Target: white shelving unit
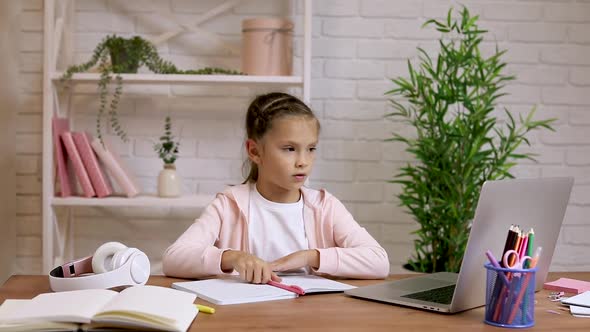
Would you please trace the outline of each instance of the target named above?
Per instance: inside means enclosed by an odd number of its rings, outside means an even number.
[[[127,84],[173,84],[177,85],[192,84],[204,84],[208,85],[215,84],[228,84],[232,85],[241,84],[253,85],[298,86],[302,86],[303,82],[303,77],[299,76],[250,76],[228,75],[187,75],[165,74],[121,74],[123,81]],[[99,74],[87,74],[81,73],[79,74],[74,74],[71,80],[72,84],[79,83],[97,83],[100,79]],[[52,78],[53,82],[58,82],[63,73],[57,71]]]
[[[44,0],[44,50],[43,83],[43,162],[42,209],[43,227],[42,231],[43,249],[42,267],[44,273],[48,273],[54,266],[73,258],[73,247],[74,207],[143,207],[188,208],[203,207],[211,201],[212,196],[196,195],[162,199],[155,196],[143,195],[134,198],[118,197],[96,198],[70,197],[55,197],[54,178],[54,153],[51,126],[52,117],[57,114],[63,115],[57,90],[62,73],[57,70],[58,59],[72,59],[71,41],[68,37],[69,22],[75,13],[74,0]],[[303,55],[301,76],[247,76],[225,75],[169,75],[147,74],[121,74],[124,84],[202,85],[228,85],[288,87],[301,87],[303,101],[310,103],[311,59],[311,0],[304,0],[303,29]],[[244,0],[220,0],[220,4],[196,19],[196,26],[232,8]],[[203,31],[194,26],[180,24],[178,29],[162,33],[154,42],[160,43],[174,37],[183,31]],[[99,74],[89,73],[80,73],[73,76],[70,84],[98,83]],[[55,207],[66,208],[66,218],[56,218]],[[171,19],[171,15],[163,13],[164,17]],[[69,115],[67,109],[64,115]]]
[[[102,198],[101,199],[80,197],[69,197],[65,198],[59,197],[53,197],[51,204],[53,206],[64,206],[71,207],[75,206],[100,207],[175,207],[179,208],[202,207],[209,203],[213,197],[206,195],[187,195],[176,198],[162,199],[154,195],[147,195],[143,194],[132,198],[113,196]]]

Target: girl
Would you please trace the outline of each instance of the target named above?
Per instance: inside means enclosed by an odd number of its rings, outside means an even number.
[[[241,185],[230,187],[218,195],[197,220],[165,251],[163,259],[163,271],[168,276],[186,278],[200,278],[206,276],[237,272],[244,280],[254,283],[266,283],[270,280],[281,281],[276,272],[309,270],[313,273],[352,278],[385,278],[389,272],[388,254],[354,219],[339,200],[324,190],[315,190],[303,186],[313,166],[320,127],[318,120],[310,109],[296,97],[283,93],[270,93],[257,97],[249,106],[246,117],[247,140],[245,145],[250,165],[250,172],[245,182]]]

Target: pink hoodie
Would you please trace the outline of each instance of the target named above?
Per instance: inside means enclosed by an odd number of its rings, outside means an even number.
[[[324,190],[317,190],[301,187],[304,204],[303,216],[305,231],[310,249],[317,249],[320,254],[320,266],[315,272],[339,277],[368,279],[385,278],[389,272],[389,263],[387,253],[366,230],[359,225],[339,200]],[[198,219],[165,251],[163,259],[163,271],[167,276],[186,278],[199,278],[207,276],[223,274],[221,267],[221,256],[224,251],[230,249],[249,252],[248,229],[248,213],[250,189],[248,184],[228,187],[223,193],[219,193]]]

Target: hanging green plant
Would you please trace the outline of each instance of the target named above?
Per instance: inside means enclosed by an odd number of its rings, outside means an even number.
[[[103,119],[108,106],[109,125],[121,139],[126,142],[129,138],[119,122],[117,109],[123,90],[123,81],[121,73],[136,73],[141,66],[145,66],[155,74],[182,74],[205,75],[219,74],[224,75],[244,75],[239,71],[210,67],[194,70],[180,70],[171,62],[160,58],[155,45],[139,36],[135,36],[128,39],[114,35],[108,35],[96,47],[91,58],[88,62],[68,67],[60,79],[66,83],[76,73],[86,72],[98,64],[98,69],[100,73],[100,78],[98,83],[99,99],[99,108],[96,123],[96,135],[102,143],[103,139],[102,129],[103,125]],[[115,74],[115,89],[109,105],[108,101],[108,88],[113,78],[111,74]]]

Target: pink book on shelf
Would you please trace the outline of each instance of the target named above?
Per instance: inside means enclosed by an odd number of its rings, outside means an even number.
[[[73,139],[72,132],[63,132],[61,135],[62,140],[66,149],[69,158],[72,163],[77,178],[81,188],[83,192],[83,196],[88,197],[92,197],[97,196],[91,182],[88,174],[84,165],[80,154],[75,144]]]
[[[103,163],[107,171],[115,180],[115,181],[128,197],[134,197],[140,193],[141,189],[136,180],[125,163],[119,156],[118,154],[106,140],[104,140],[104,146],[98,138],[96,138],[92,141],[91,145],[99,158]]]
[[[72,134],[73,140],[93,186],[97,196],[101,198],[111,195],[113,191],[109,181],[104,172],[90,144],[92,140],[91,135],[86,132],[73,132]]]
[[[64,132],[69,131],[69,123],[68,119],[53,117],[52,122],[53,139],[57,169],[57,177],[59,182],[60,192],[56,195],[63,197],[71,196],[74,186],[68,170],[69,165],[65,148],[60,135]]]

